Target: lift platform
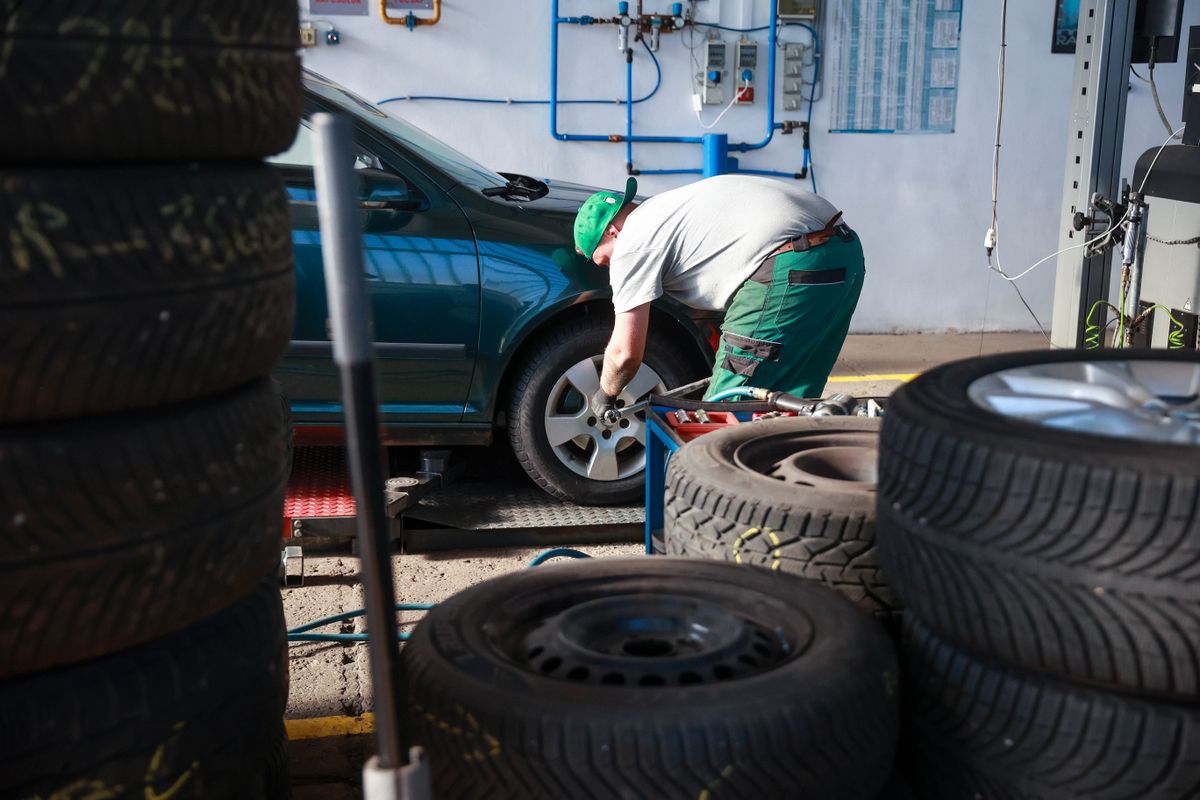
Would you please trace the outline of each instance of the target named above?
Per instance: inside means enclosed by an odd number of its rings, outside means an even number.
[[[459,549],[571,546],[637,542],[643,538],[645,514],[643,504],[611,507],[581,506],[551,497],[520,474],[502,470],[496,477],[473,475],[451,466],[450,450],[422,450],[417,472],[387,479],[384,488],[390,537],[399,553],[408,554]],[[284,508],[282,529],[281,580],[285,585],[300,585],[303,580],[304,548],[355,547],[355,506],[344,446],[299,446],[295,450]]]

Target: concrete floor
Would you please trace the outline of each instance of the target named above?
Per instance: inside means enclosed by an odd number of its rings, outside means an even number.
[[[373,707],[366,646],[362,644],[296,643],[290,647],[291,688],[287,716],[293,741],[291,747],[294,793],[297,800],[359,798],[358,774],[374,743],[369,722],[359,716]],[[838,391],[857,396],[886,396],[910,376],[947,361],[989,353],[1048,347],[1046,340],[1038,333],[997,333],[989,334],[863,335],[849,337],[825,393]],[[436,603],[465,588],[492,577],[524,568],[541,548],[528,549],[453,551],[393,557],[397,602]],[[362,592],[356,577],[359,560],[344,552],[308,553],[305,586],[284,590],[284,605],[289,627],[362,607]],[[640,544],[581,547],[593,557],[635,556],[644,551]],[[365,620],[359,618],[325,628],[326,632],[362,632]],[[420,619],[419,611],[401,615],[406,622]]]

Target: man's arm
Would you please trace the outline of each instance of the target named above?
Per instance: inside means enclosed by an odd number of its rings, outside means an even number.
[[[600,382],[601,390],[610,397],[616,397],[632,380],[642,363],[648,330],[650,307],[650,303],[646,303],[616,315],[613,332],[605,351]]]

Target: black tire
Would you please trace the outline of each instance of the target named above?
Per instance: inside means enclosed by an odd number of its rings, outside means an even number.
[[[284,620],[278,587],[268,582],[227,610],[196,625],[146,645],[88,663],[0,683],[0,797],[82,797],[259,798],[287,798],[289,790],[286,736],[282,720],[288,684]]]
[[[228,607],[277,569],[285,485],[284,434],[278,398],[267,379],[227,395],[153,413],[132,413],[0,429],[0,585],[0,678],[97,657],[179,629]]]
[[[0,13],[0,108],[5,108],[5,124],[0,127],[0,163],[81,163],[256,158],[286,150],[296,133],[301,103],[297,5],[287,0],[192,2],[96,0],[83,4],[59,1],[7,3]]]
[[[906,622],[905,680],[907,712],[903,739],[913,751],[907,762],[923,800],[983,798],[987,800],[1074,799],[1081,800],[1188,799],[1200,796],[1200,707],[1150,701],[1069,683],[978,658],[934,635],[926,626]]]
[[[1162,444],[1055,429],[987,411],[968,397],[966,388],[979,378],[1009,368],[1074,361],[1161,360],[1195,366],[1200,356],[1161,351],[1046,352],[1005,354],[944,365],[900,388],[891,398],[881,432],[878,520],[881,555],[888,578],[910,610],[949,640],[1016,665],[1098,685],[1189,701],[1200,700],[1200,453],[1196,446]]]
[[[874,798],[887,782],[893,761],[898,722],[895,655],[882,629],[834,592],[792,576],[713,562],[654,557],[545,566],[485,582],[458,594],[429,612],[400,655],[401,726],[409,742],[428,748],[436,796],[460,798],[826,798]],[[694,618],[705,616],[707,633],[673,639]],[[556,615],[569,611],[582,626],[565,635],[571,623]]]
[[[547,438],[545,415],[548,401],[556,384],[572,366],[585,359],[602,357],[612,330],[612,317],[590,316],[572,321],[554,329],[537,342],[518,367],[512,391],[508,420],[509,439],[514,453],[522,467],[534,482],[554,497],[584,505],[610,505],[634,501],[644,494],[644,470],[617,480],[594,480],[574,471],[560,460]],[[698,359],[685,352],[669,337],[652,337],[646,343],[644,364],[658,374],[666,388],[674,388],[698,377],[693,365]]]
[[[665,488],[664,541],[668,555],[728,560],[791,572],[837,589],[860,607],[891,624],[899,604],[880,572],[875,537],[875,457],[879,427],[879,419],[826,417],[814,418],[797,417],[761,420],[708,433],[684,445],[669,461]],[[798,463],[786,475],[778,463],[793,455],[816,460],[811,464]]]
[[[296,302],[287,197],[277,171],[259,164],[207,168],[180,167],[68,170],[0,170],[0,286],[0,423],[70,417],[165,404],[224,390],[268,374],[290,338]]]

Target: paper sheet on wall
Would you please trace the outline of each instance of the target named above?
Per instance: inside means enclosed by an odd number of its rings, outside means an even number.
[[[832,39],[830,73],[833,84],[831,132],[912,133],[948,133],[954,131],[959,63],[959,45],[962,11],[961,0],[834,0],[830,29]]]

